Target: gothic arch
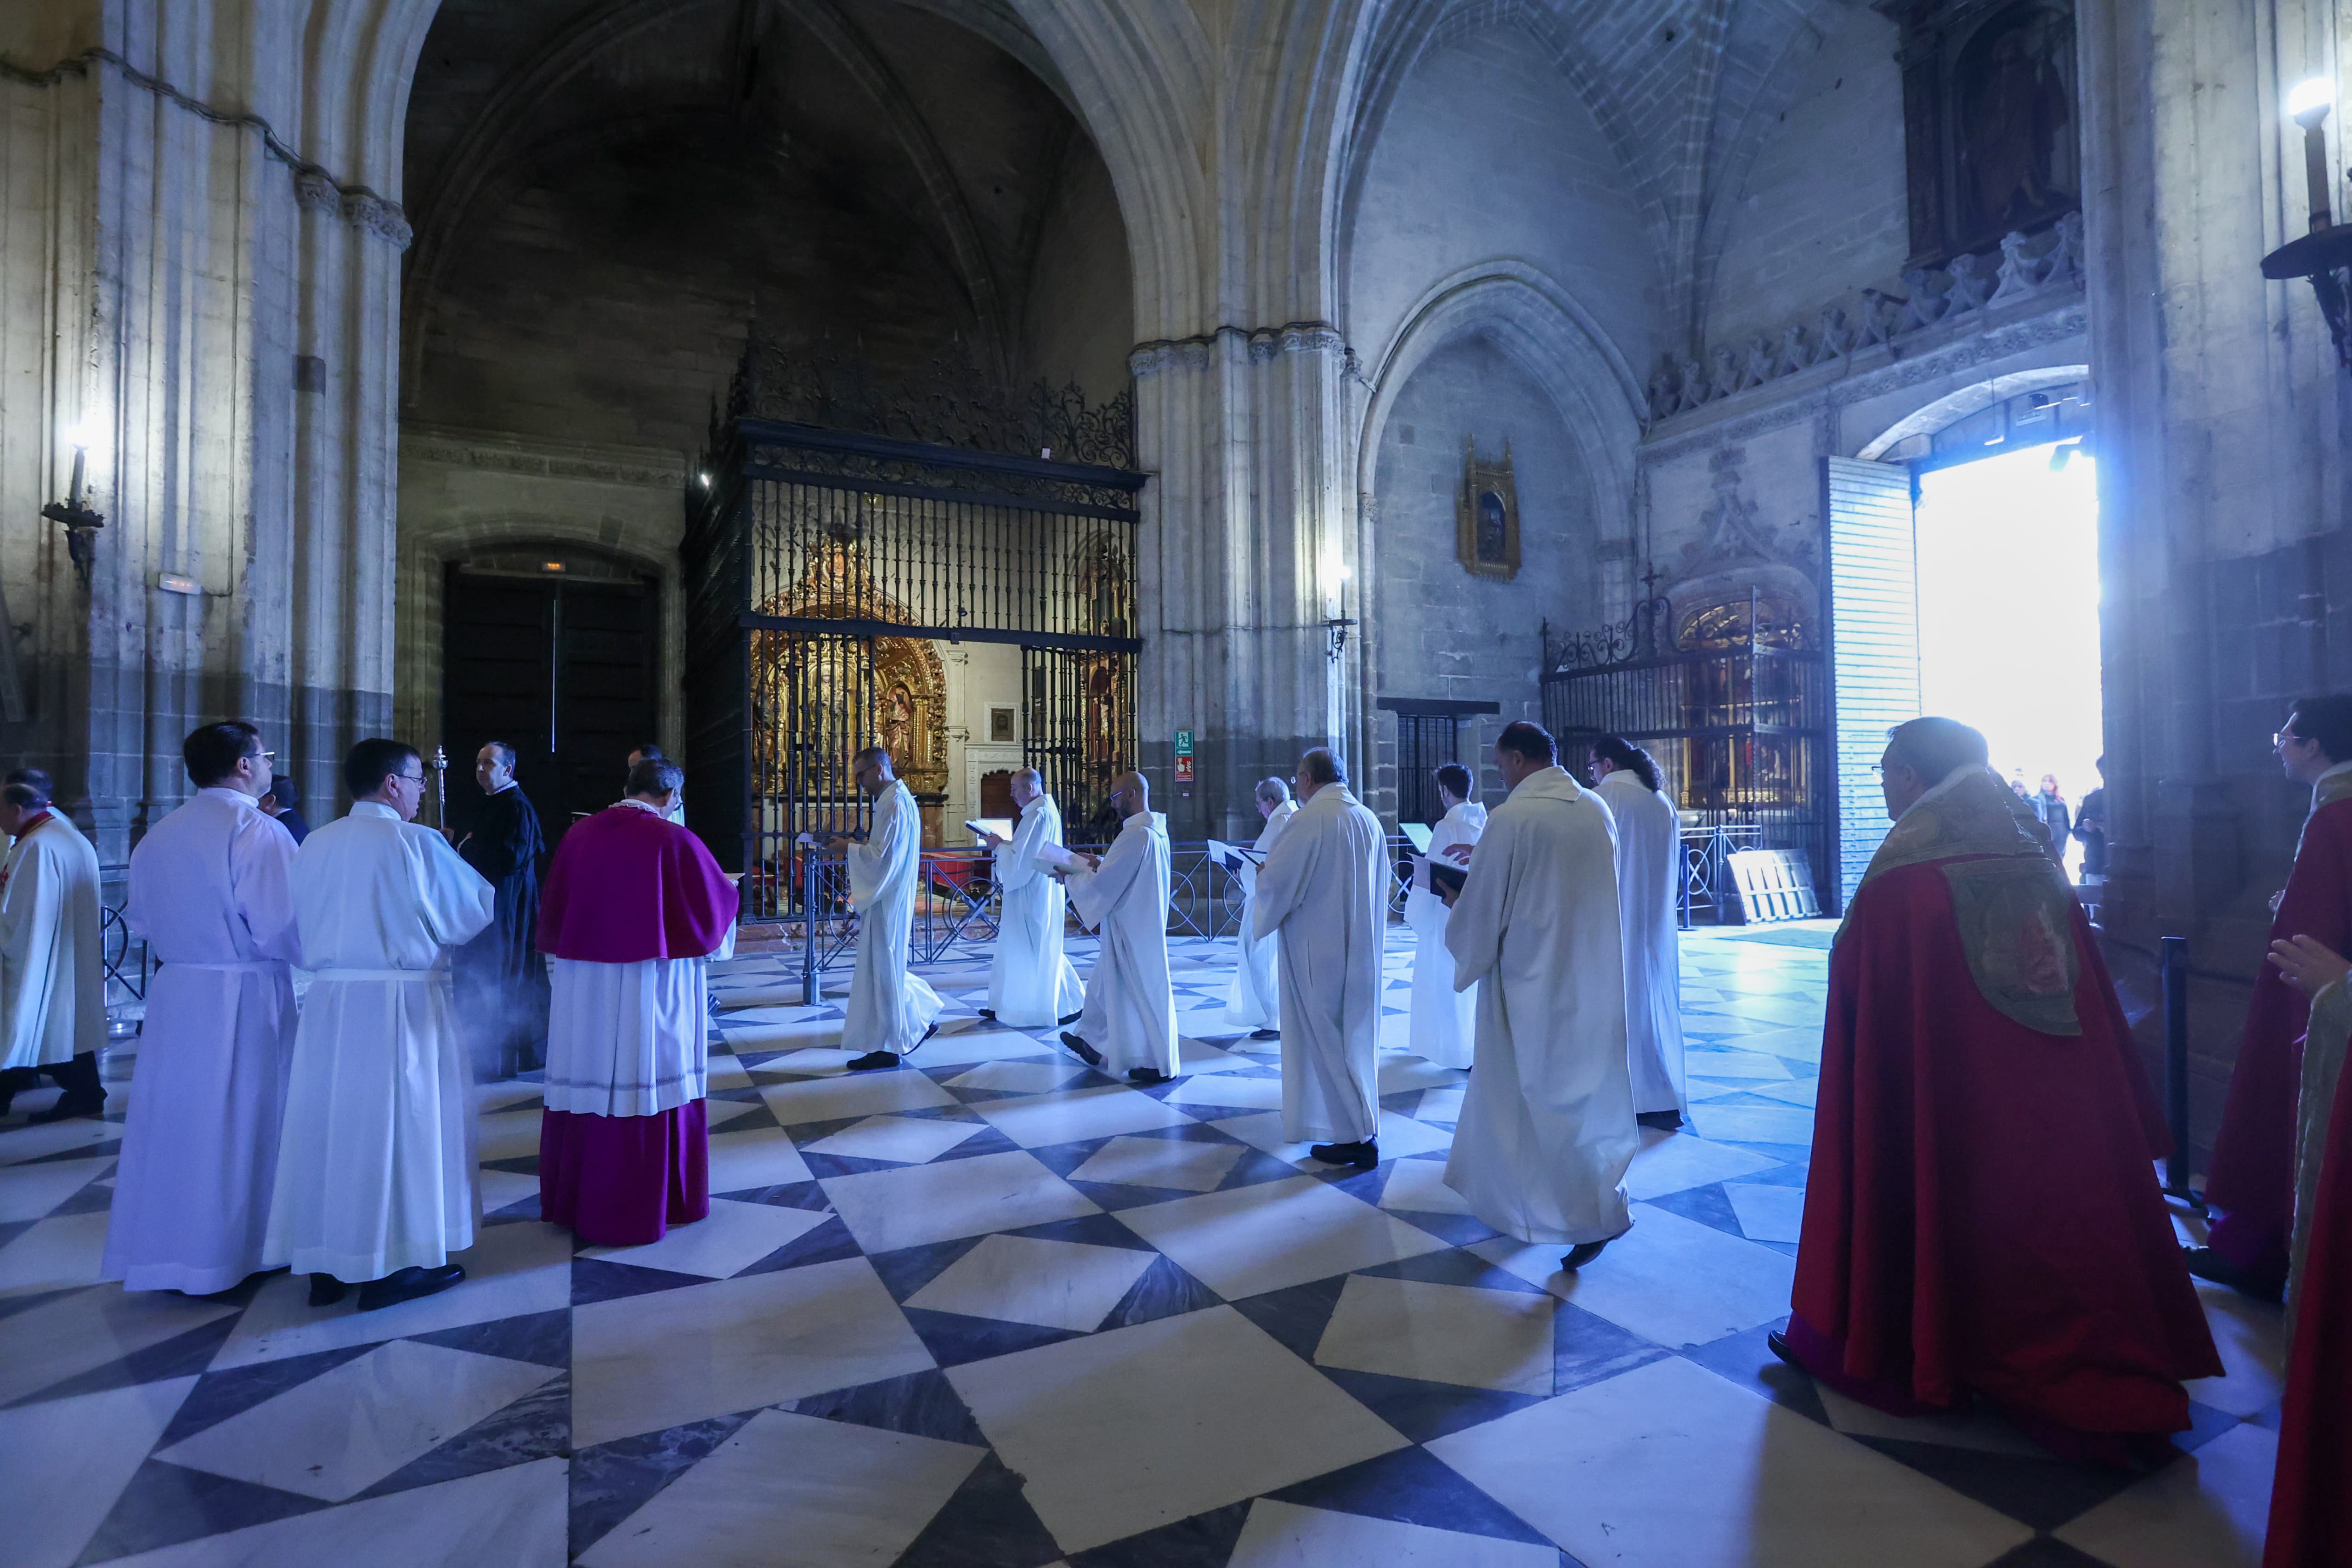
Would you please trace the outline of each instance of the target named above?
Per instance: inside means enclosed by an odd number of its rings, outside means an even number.
[[[1498,259],[1442,279],[1415,302],[1395,341],[1383,353],[1370,381],[1373,391],[1356,450],[1358,494],[1372,496],[1381,439],[1397,399],[1415,371],[1437,350],[1472,336],[1486,335],[1544,387],[1576,447],[1602,540],[1629,539],[1633,512],[1633,450],[1640,436],[1641,388],[1630,366],[1600,328],[1564,289],[1539,270],[1520,262]]]
[[[2052,387],[2089,380],[2090,366],[2067,363],[1999,375],[1938,397],[1909,414],[1862,445],[1854,456],[1874,461],[1901,441],[1914,435],[1930,435],[2003,400]]]

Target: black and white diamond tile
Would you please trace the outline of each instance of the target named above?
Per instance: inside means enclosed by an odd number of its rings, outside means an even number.
[[[1637,1226],[1581,1279],[1483,1225],[1442,1179],[1466,1078],[1404,1054],[1401,1019],[1384,1026],[1380,1168],[1333,1171],[1281,1138],[1279,1047],[1223,1026],[1230,944],[1175,942],[1184,1075],[1145,1090],[1088,1073],[1051,1038],[977,1020],[984,968],[947,966],[945,1027],[898,1071],[849,1076],[838,1040],[845,975],[807,1007],[790,956],[720,965],[710,1085],[712,1215],[646,1247],[584,1247],[536,1218],[537,1086],[486,1085],[478,1097],[488,1223],[459,1289],[377,1314],[309,1310],[301,1282],[278,1275],[211,1300],[126,1294],[94,1282],[121,1121],[0,1125],[0,1443],[19,1510],[0,1539],[0,1563],[278,1564],[902,1564],[908,1568],[1201,1568],[1430,1563],[1486,1568],[1740,1563],[2147,1568],[2256,1561],[2280,1391],[2277,1314],[2218,1292],[2208,1302],[2231,1373],[2203,1384],[2181,1461],[2140,1480],[2058,1465],[1993,1419],[1894,1420],[1822,1391],[1769,1357],[1763,1338],[1784,1319],[1802,1195],[1826,961],[1821,952],[1696,932],[1685,944],[1694,1117],[1680,1133],[1648,1132],[1628,1179]],[[1400,931],[1388,959],[1391,1006],[1409,990],[1412,940]]]

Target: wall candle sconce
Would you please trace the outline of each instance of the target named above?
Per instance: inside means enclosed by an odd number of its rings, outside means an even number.
[[[87,451],[98,432],[95,420],[86,419],[68,432],[68,438],[75,449],[68,496],[64,500],[49,502],[41,509],[41,515],[63,527],[67,531],[68,556],[86,592],[89,588],[96,531],[105,524],[104,515],[87,505],[84,489]]]
[[[2324,127],[2334,102],[2333,84],[2323,78],[2299,83],[2287,97],[2287,117],[2303,129],[2311,223],[2308,234],[2273,251],[2261,263],[2264,277],[2276,280],[2305,277],[2313,286],[2343,368],[2352,371],[2352,310],[2347,310],[2347,289],[2352,287],[2352,225],[2336,226],[2332,215],[2331,183]]]
[[[1328,635],[1328,657],[1334,664],[1343,657],[1349,629],[1358,624],[1357,620],[1344,616],[1344,598],[1347,583],[1351,576],[1351,571],[1342,563],[1337,565],[1331,574],[1338,584],[1333,595],[1334,613],[1323,622]]]

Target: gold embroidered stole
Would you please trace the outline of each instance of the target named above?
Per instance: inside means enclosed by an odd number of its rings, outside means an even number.
[[[1928,862],[1954,861],[1942,867],[1972,979],[1988,1003],[2005,1016],[2043,1034],[2070,1037],[2083,1033],[2073,995],[2081,967],[2073,935],[2074,891],[2048,851],[2044,836],[2026,831],[2031,807],[1989,770],[1978,770],[1948,781],[1925,795],[1895,823],[1872,859],[1861,887],[1890,871]],[[1853,918],[1852,905],[1839,938]]]

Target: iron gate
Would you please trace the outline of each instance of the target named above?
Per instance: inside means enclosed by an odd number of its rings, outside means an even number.
[[[688,595],[689,819],[730,870],[742,870],[745,919],[802,919],[813,896],[828,907],[797,841],[861,829],[871,816],[851,773],[854,753],[870,744],[887,748],[923,810],[926,847],[941,844],[943,808],[962,782],[950,751],[977,715],[954,711],[945,662],[963,644],[1017,648],[1024,750],[1076,831],[1101,807],[1112,774],[1135,763],[1136,500],[1144,477],[1123,467],[1001,455],[737,414],[719,428],[689,486],[685,557]]]

